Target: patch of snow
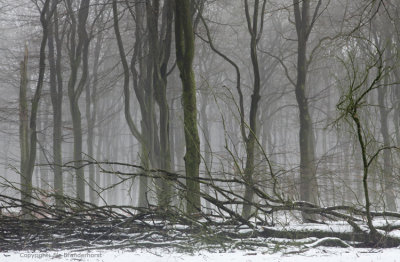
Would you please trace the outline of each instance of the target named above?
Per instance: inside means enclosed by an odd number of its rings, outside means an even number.
[[[389,231],[388,236],[390,236],[396,238],[400,238],[400,230],[395,230],[390,232]]]
[[[263,228],[268,228],[274,230],[295,231],[317,231],[332,232],[345,233],[349,233],[353,232],[353,228],[346,222],[334,222],[336,223],[316,224],[311,223],[299,224],[285,226],[265,227]]]
[[[397,220],[389,219],[391,220],[387,219],[374,219],[373,224],[376,227],[389,226],[387,225],[394,226],[400,226],[400,220],[396,219]]]
[[[314,242],[318,240],[318,238],[314,237],[307,237],[309,238],[298,239],[294,240],[282,238],[268,238],[268,240],[273,242],[275,243],[279,243],[286,244],[296,242],[298,244],[305,244]]]
[[[172,225],[165,225],[165,227],[163,228],[168,229],[184,230],[190,229],[190,226],[186,225],[174,224]]]
[[[237,232],[241,234],[252,233],[254,232],[254,229],[248,228],[244,229],[241,229]]]

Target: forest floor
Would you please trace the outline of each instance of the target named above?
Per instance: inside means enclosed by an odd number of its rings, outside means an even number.
[[[220,262],[251,261],[306,261],[329,262],[347,261],[368,262],[373,261],[400,262],[400,220],[396,218],[376,218],[372,224],[382,238],[371,240],[368,227],[362,217],[352,220],[325,220],[303,223],[298,219],[299,215],[295,212],[280,212],[271,217],[243,220],[221,215],[186,216],[182,213],[155,210],[133,213],[128,208],[120,207],[116,208],[91,206],[77,209],[56,210],[49,207],[43,207],[32,204],[31,211],[38,216],[13,216],[14,212],[4,213],[0,218],[0,262],[91,261],[117,262],[156,261],[216,261]],[[11,199],[10,206],[15,203],[15,199]]]
[[[99,250],[88,252],[75,252],[72,250],[62,250],[51,252],[40,252],[16,251],[0,253],[0,262],[45,262],[52,261],[61,262],[66,261],[70,262],[74,261],[105,262],[134,262],[138,261],[153,262],[170,262],[179,261],[200,262],[204,261],[233,262],[256,262],[260,261],[277,262],[297,262],[301,261],[330,262],[345,262],[349,261],[360,262],[373,262],[377,261],[388,262],[400,262],[400,248],[380,249],[319,247],[304,250],[292,248],[273,251],[262,248],[257,248],[253,251],[243,250],[233,250],[225,252],[198,251],[191,253],[182,253],[174,251],[168,248],[140,249],[134,251],[124,250]]]
[[[273,226],[260,226],[251,229],[246,226],[221,225],[211,230],[216,225],[209,225],[207,233],[187,225],[179,224],[169,224],[164,221],[146,220],[140,223],[129,220],[128,225],[119,223],[112,225],[107,224],[107,229],[102,225],[80,224],[68,224],[71,231],[60,228],[52,228],[52,221],[39,220],[41,226],[36,225],[30,221],[30,229],[26,224],[22,227],[30,232],[27,236],[22,229],[17,230],[17,225],[23,225],[22,221],[8,220],[9,229],[14,228],[0,242],[0,262],[45,262],[49,261],[68,262],[76,261],[103,262],[130,262],[143,261],[147,262],[182,261],[198,262],[205,261],[231,262],[248,261],[268,261],[297,262],[302,261],[331,262],[349,261],[362,262],[380,261],[389,262],[400,262],[400,248],[377,248],[355,247],[356,241],[343,241],[334,235],[339,234],[349,234],[352,230],[347,223],[338,221],[333,223],[319,224],[300,224]],[[381,227],[389,224],[397,226],[398,221],[387,221],[381,220],[375,222],[376,226]],[[399,235],[400,229],[390,231],[390,235]],[[303,237],[304,234],[314,235],[319,231],[318,237],[307,236]],[[267,234],[278,234],[275,238]],[[288,232],[292,238],[286,238]],[[326,236],[327,232],[332,236]]]

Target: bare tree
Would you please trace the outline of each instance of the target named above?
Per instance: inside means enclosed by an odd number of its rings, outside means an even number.
[[[50,89],[50,93],[53,110],[53,155],[54,185],[54,189],[56,196],[62,196],[63,194],[62,158],[62,111],[63,89],[63,81],[61,65],[62,61],[62,43],[65,35],[63,29],[60,36],[59,21],[58,16],[57,1],[52,1],[51,7],[52,7],[54,13],[52,23],[49,23],[48,50]],[[56,203],[59,208],[63,205],[60,197],[56,197]]]
[[[83,200],[85,199],[85,186],[84,169],[81,167],[83,158],[82,155],[82,124],[81,113],[79,107],[79,99],[85,86],[86,86],[88,78],[88,71],[89,39],[86,29],[86,24],[88,17],[90,0],[81,0],[77,18],[76,16],[72,0],[66,0],[68,14],[71,22],[69,35],[70,67],[71,70],[68,82],[68,93],[73,126],[74,148],[73,158],[76,171],[76,190],[77,198]],[[78,72],[79,68],[83,69],[78,82]]]
[[[197,180],[199,176],[200,154],[200,142],[198,133],[197,120],[196,89],[193,67],[193,61],[195,48],[192,18],[189,0],[176,0],[175,36],[176,50],[176,57],[182,83],[182,101],[184,113],[184,125],[186,146],[185,161],[186,178],[187,193],[186,191],[187,211],[190,214],[200,211],[200,186]]]
[[[44,80],[46,52],[45,54],[48,37],[48,25],[51,14],[47,14],[51,0],[46,0],[40,12],[40,19],[42,27],[42,35],[40,47],[39,62],[39,68],[38,79],[34,95],[31,106],[29,121],[29,130],[26,125],[27,117],[27,102],[26,98],[27,78],[27,66],[28,52],[26,48],[25,53],[24,60],[21,64],[21,94],[20,92],[22,118],[20,131],[21,135],[21,198],[24,204],[30,203],[32,196],[32,178],[36,159],[37,147],[37,115],[39,108],[39,104]],[[28,215],[28,210],[26,210],[24,205],[22,211],[23,215]],[[28,139],[27,131],[30,134]]]
[[[300,0],[293,0],[293,4],[295,19],[295,23],[297,35],[297,79],[295,87],[295,92],[299,110],[300,129],[299,133],[300,153],[300,196],[301,200],[312,203],[318,203],[317,195],[318,197],[318,186],[316,178],[315,155],[315,142],[313,128],[313,124],[309,110],[309,104],[306,91],[307,85],[307,75],[309,63],[307,57],[307,42],[312,29],[319,14],[319,9],[321,5],[321,0],[318,1],[311,18],[310,11],[310,0],[298,1]],[[303,218],[308,219],[307,215],[303,213]]]
[[[266,5],[266,0],[261,1],[262,3],[261,10],[260,8],[260,0],[255,0],[252,15],[250,13],[248,0],[245,0],[245,11],[248,30],[251,36],[250,51],[254,77],[253,88],[253,92],[251,96],[251,101],[249,117],[249,134],[243,137],[246,145],[246,153],[247,157],[246,162],[246,166],[244,172],[244,178],[246,182],[244,197],[245,204],[243,205],[242,216],[248,218],[251,214],[251,207],[250,203],[252,202],[254,193],[253,188],[254,184],[253,177],[255,170],[254,162],[255,160],[255,151],[257,136],[258,105],[260,100],[261,81],[257,50],[257,45],[261,38],[264,22],[264,17]],[[243,131],[244,125],[242,128],[242,133]],[[241,112],[242,115],[244,112]]]

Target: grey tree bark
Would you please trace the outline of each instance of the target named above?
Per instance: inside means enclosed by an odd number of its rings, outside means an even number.
[[[148,63],[152,64],[153,68],[154,91],[155,99],[159,107],[159,137],[160,145],[159,152],[157,159],[160,164],[160,168],[167,171],[171,171],[171,163],[169,133],[169,109],[167,97],[167,82],[168,64],[171,52],[172,34],[173,8],[173,1],[169,0],[165,1],[162,10],[160,10],[160,0],[154,0],[152,1],[146,1],[146,15],[147,27],[149,38],[149,47],[151,51]],[[171,192],[169,181],[162,179],[157,179],[156,183],[157,187],[157,195],[159,207],[163,208],[167,208],[171,200]],[[161,28],[159,28],[159,23],[160,11],[162,12],[161,21]]]
[[[146,13],[145,3],[139,3],[135,4],[134,11],[129,7],[132,14],[135,13],[136,30],[135,35],[136,36],[133,55],[131,61],[131,67],[129,68],[119,28],[117,2],[113,1],[114,30],[116,36],[121,60],[124,71],[124,114],[130,130],[133,136],[138,140],[141,145],[141,164],[147,173],[155,163],[155,157],[158,151],[155,129],[154,94],[153,84],[154,79],[153,70],[153,61],[149,63],[143,59],[144,53],[144,46],[146,37],[143,26],[143,20]],[[130,78],[129,69],[133,77],[133,85],[136,97],[139,103],[142,118],[141,123],[141,130],[138,129],[132,118],[130,111],[130,95],[129,78]],[[139,176],[138,207],[148,208],[149,201],[147,195],[149,184],[149,179],[145,176]],[[138,71],[136,68],[136,63],[138,63]]]
[[[377,89],[380,121],[380,130],[383,140],[383,147],[387,149],[383,149],[383,186],[386,208],[390,211],[397,211],[396,200],[394,193],[393,165],[391,148],[391,139],[389,131],[389,126],[388,119],[390,111],[386,101],[387,91],[389,88],[390,74],[386,74],[383,78],[383,86]],[[373,24],[372,35],[376,45],[382,50],[384,50],[384,57],[383,66],[387,68],[393,67],[393,63],[392,59],[393,55],[392,50],[392,38],[391,34],[395,31],[390,22],[386,20],[383,16],[380,21],[376,19]]]
[[[29,121],[29,130],[26,126],[27,117],[26,87],[27,89],[27,70],[26,68],[28,56],[27,48],[25,51],[24,61],[21,65],[21,93],[20,95],[22,99],[21,110],[24,114],[22,120],[22,125],[20,131],[22,139],[21,148],[21,163],[23,167],[21,171],[21,188],[22,214],[25,216],[29,216],[29,212],[26,208],[26,204],[31,202],[32,192],[32,177],[36,160],[37,146],[37,115],[39,108],[39,104],[44,80],[46,53],[45,53],[48,37],[48,24],[52,14],[46,15],[49,8],[50,0],[46,0],[42,8],[40,15],[40,19],[42,27],[42,37],[40,46],[38,79],[33,99],[32,100]]]
[[[299,112],[300,129],[299,133],[300,155],[300,197],[302,201],[313,203],[318,203],[318,186],[316,178],[315,153],[315,146],[313,124],[309,110],[309,104],[307,96],[307,74],[308,70],[307,53],[307,42],[317,16],[321,0],[319,0],[316,7],[312,19],[310,16],[310,0],[293,0],[293,4],[295,19],[295,23],[298,40],[297,41],[297,79],[295,89],[296,99],[298,104]],[[312,217],[304,213],[302,218],[306,220]]]
[[[48,53],[50,80],[50,93],[53,110],[53,159],[54,181],[54,192],[56,196],[56,207],[62,207],[63,186],[62,167],[62,111],[63,89],[63,83],[61,67],[62,59],[62,45],[64,34],[62,34],[60,39],[59,30],[58,14],[57,5],[57,1],[52,1],[52,8],[54,13],[52,23],[49,24],[48,49],[49,49]]]
[[[211,174],[212,162],[212,150],[211,146],[212,142],[212,138],[210,134],[210,127],[207,112],[209,97],[209,90],[203,90],[201,93],[201,100],[202,100],[200,112],[202,127],[203,134],[204,138],[203,149],[204,154],[205,176],[208,179],[212,178]],[[203,185],[205,186],[204,191],[206,195],[210,195],[210,187],[207,185]],[[206,207],[206,212],[209,212],[211,206],[209,202],[207,200],[206,204],[205,209]]]
[[[90,0],[81,0],[78,12],[78,17],[76,17],[71,0],[66,0],[69,18],[71,19],[70,38],[69,44],[70,54],[70,63],[71,71],[68,83],[68,93],[73,127],[74,149],[73,155],[76,178],[76,195],[78,199],[85,200],[85,185],[84,170],[82,167],[82,124],[81,113],[79,107],[79,99],[85,86],[86,86],[88,77],[88,63],[89,41],[88,35],[86,29],[86,24],[89,12]],[[78,71],[82,63],[82,71],[78,83]],[[78,42],[76,42],[76,37],[78,37]]]
[[[393,175],[393,167],[391,150],[386,148],[383,152],[383,165],[384,187],[385,201],[387,209],[390,211],[397,211],[396,203],[395,202],[396,198],[393,191],[394,186]],[[384,87],[378,88],[378,95],[380,118],[380,122],[381,126],[380,129],[383,139],[383,146],[387,148],[391,146],[389,130],[388,125],[388,117],[389,111],[386,106],[385,100],[386,96],[386,92],[388,88],[387,84],[387,76],[384,81],[385,83]]]
[[[97,101],[98,99],[97,94],[99,78],[99,74],[100,54],[104,38],[102,31],[104,26],[103,22],[104,16],[101,9],[99,16],[99,20],[97,23],[99,25],[94,48],[93,53],[94,58],[92,70],[92,81],[88,81],[85,89],[86,107],[86,116],[88,133],[87,134],[87,151],[89,157],[94,158],[95,126],[96,121],[97,117]],[[95,165],[89,165],[89,181],[88,179],[89,187],[89,200],[92,204],[96,202],[97,195],[96,191],[98,187],[95,176]]]
[[[20,167],[21,200],[25,202],[30,202],[30,193],[29,191],[32,183],[28,173],[29,149],[30,145],[29,140],[29,112],[27,98],[27,90],[28,78],[27,74],[28,58],[28,49],[25,45],[24,59],[20,65],[20,81],[19,104],[20,125],[19,129],[20,149],[21,152]],[[26,213],[25,209],[22,213]]]
[[[49,176],[49,168],[47,164],[49,164],[50,160],[47,155],[49,141],[47,141],[47,128],[49,125],[49,114],[47,114],[49,107],[48,101],[46,101],[46,98],[43,98],[40,110],[43,112],[42,116],[38,118],[39,133],[38,136],[38,146],[39,144],[38,150],[39,158],[38,160],[40,165],[38,170],[40,174],[38,178],[40,181],[40,189],[46,192],[50,193]],[[38,185],[39,187],[39,182]]]
[[[247,219],[251,214],[251,209],[254,192],[253,188],[254,186],[254,178],[255,166],[254,166],[257,136],[257,130],[258,108],[260,97],[261,84],[260,73],[257,51],[257,45],[262,34],[264,21],[264,17],[266,5],[266,0],[262,1],[262,6],[260,10],[260,0],[255,0],[252,15],[250,15],[248,0],[245,0],[245,10],[248,29],[251,36],[250,51],[254,77],[253,88],[253,92],[251,96],[251,101],[249,119],[249,135],[245,138],[247,160],[246,158],[246,164],[244,172],[244,179],[246,183],[244,198],[245,203],[243,204],[242,216]]]

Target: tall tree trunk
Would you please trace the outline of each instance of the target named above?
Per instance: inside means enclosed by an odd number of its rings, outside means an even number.
[[[103,124],[98,127],[98,135],[96,153],[96,159],[99,161],[101,161],[103,156],[102,155],[103,150],[104,146],[104,133],[105,133]],[[95,173],[95,181],[97,186],[101,188],[103,187],[102,183],[101,182],[101,175],[102,175],[100,167],[97,165],[96,164]],[[100,205],[100,199],[102,199],[102,197],[100,194],[99,197],[96,198],[94,204],[99,205]],[[97,110],[96,108],[93,110]]]
[[[212,178],[211,174],[212,162],[211,153],[212,151],[211,146],[212,140],[211,142],[210,128],[208,122],[207,111],[207,107],[209,99],[209,94],[207,89],[206,91],[202,92],[202,100],[200,113],[204,138],[203,148],[204,154],[205,176],[208,179]],[[204,191],[206,195],[210,195],[210,188],[208,185],[204,185]],[[206,212],[210,212],[211,210],[210,202],[206,200]]]
[[[64,192],[63,186],[62,165],[62,115],[63,93],[63,86],[62,61],[62,45],[64,38],[65,34],[59,35],[58,26],[58,14],[55,8],[54,21],[54,34],[56,45],[57,54],[56,57],[56,68],[55,66],[57,77],[57,99],[53,102],[57,103],[53,117],[54,121],[53,140],[55,144],[53,144],[54,164],[55,162],[54,171],[54,188],[56,196],[56,204],[59,208],[63,205],[61,197],[63,196]]]
[[[24,59],[20,65],[20,82],[19,105],[20,125],[19,129],[21,157],[20,170],[21,196],[21,200],[24,202],[30,202],[30,196],[29,191],[31,180],[28,173],[29,149],[30,148],[29,141],[29,113],[27,99],[27,90],[28,78],[27,74],[28,56],[28,49],[25,45]],[[24,209],[22,213],[27,213]]]
[[[37,142],[37,113],[39,109],[39,105],[44,78],[45,70],[45,63],[46,55],[45,51],[48,37],[48,24],[51,14],[47,15],[47,11],[49,7],[50,0],[46,0],[41,11],[40,19],[42,27],[42,35],[39,58],[39,68],[38,79],[34,96],[32,100],[31,111],[29,122],[29,140],[28,144],[26,142],[26,136],[24,132],[27,130],[24,125],[22,133],[25,141],[23,144],[24,147],[28,145],[28,154],[25,149],[20,153],[24,154],[24,158],[28,155],[23,174],[22,172],[21,198],[23,202],[22,212],[24,216],[29,216],[28,211],[26,208],[25,204],[31,202],[32,188],[32,177],[36,160]],[[26,87],[26,66],[22,66],[21,75],[24,75],[21,79],[25,79],[24,81],[21,80],[21,84]],[[27,60],[27,50],[26,53],[26,59],[25,64]],[[27,112],[25,107],[23,112]]]
[[[308,65],[306,54],[307,54],[307,42],[313,23],[310,19],[310,0],[303,0],[300,8],[300,0],[293,0],[296,28],[298,38],[297,63],[297,80],[295,88],[296,99],[298,104],[300,125],[299,137],[300,151],[300,197],[302,201],[317,203],[318,199],[318,187],[316,177],[315,154],[315,145],[312,120],[310,115],[308,101],[306,93],[306,84]],[[307,219],[312,218],[312,216],[303,213],[303,219]],[[318,10],[319,2],[316,10]]]
[[[161,39],[160,46],[164,48],[161,55],[162,61],[158,63],[159,67],[156,73],[158,79],[156,89],[158,99],[159,109],[160,124],[159,128],[160,146],[161,168],[167,171],[172,171],[171,163],[170,130],[170,114],[167,95],[168,64],[170,56],[172,44],[172,36],[173,10],[173,1],[169,0],[164,5],[166,32],[164,38]],[[170,205],[172,197],[172,187],[169,180],[163,180],[161,187],[161,199],[159,196],[159,206],[165,208]]]
[[[88,131],[87,138],[87,151],[90,158],[94,158],[94,145],[95,135],[94,131],[95,127],[97,103],[97,95],[98,75],[98,71],[102,41],[103,40],[102,33],[98,33],[94,50],[93,75],[93,79],[92,83],[89,82],[86,86],[86,114]],[[96,191],[97,187],[95,179],[95,165],[89,165],[89,200],[92,204],[96,202]]]
[[[79,108],[78,102],[74,102],[76,96],[72,95],[70,98],[70,107],[72,118],[74,145],[73,151],[73,155],[76,178],[76,193],[77,199],[81,200],[85,200],[85,185],[84,170],[85,169],[81,168],[83,158],[82,157],[82,133],[81,118],[81,114]]]
[[[142,118],[141,125],[141,131],[138,130],[132,118],[130,111],[129,68],[119,28],[117,1],[113,0],[112,6],[113,6],[114,29],[118,45],[119,52],[124,72],[124,115],[131,133],[138,140],[141,145],[141,164],[147,173],[150,168],[150,164],[153,158],[154,153],[154,131],[153,127],[154,122],[152,118],[154,112],[149,112],[152,106],[153,95],[151,90],[153,80],[152,65],[147,64],[147,68],[140,59],[139,65],[142,75],[141,73],[140,80],[135,67],[138,56],[141,59],[142,53],[142,42],[143,34],[142,21],[144,12],[143,7],[143,3],[139,3],[135,4],[136,22],[136,40],[134,49],[134,53],[131,60],[131,70],[133,77],[133,83],[136,96],[140,106]],[[148,189],[148,180],[147,176],[139,176],[138,201],[138,207],[143,208],[148,208],[148,203],[147,195]],[[148,90],[144,90],[139,87],[139,80],[142,87],[146,86]],[[146,70],[150,69],[150,73]],[[146,81],[142,79],[146,77]]]
[[[57,207],[62,207],[63,184],[62,171],[62,111],[63,85],[61,67],[62,54],[61,53],[61,44],[62,40],[59,35],[58,20],[57,2],[53,0],[52,7],[54,14],[53,23],[49,23],[49,35],[48,40],[49,56],[48,54],[50,77],[50,93],[53,110],[53,160],[54,180],[55,202]],[[55,49],[57,53],[55,56]]]
[[[246,158],[246,165],[244,171],[244,179],[246,184],[244,196],[244,203],[242,211],[242,216],[247,219],[251,214],[251,209],[254,192],[253,188],[254,186],[254,177],[255,167],[254,163],[255,159],[255,153],[257,137],[257,129],[258,107],[260,96],[261,82],[259,65],[257,53],[257,45],[260,39],[262,33],[264,13],[266,4],[264,0],[260,11],[259,0],[255,0],[253,10],[253,16],[251,17],[249,9],[248,0],[245,0],[245,10],[248,29],[251,36],[250,51],[254,77],[253,88],[253,92],[251,97],[251,101],[249,119],[250,121],[249,126],[250,130],[248,135],[245,139],[247,160]]]
[[[185,159],[186,181],[186,187],[187,213],[191,214],[199,212],[201,207],[200,198],[200,186],[198,180],[199,176],[200,154],[200,142],[198,133],[197,122],[196,91],[195,77],[193,72],[194,44],[194,34],[189,0],[176,0],[175,36],[177,64],[180,71],[180,75],[183,89],[182,96],[182,101],[184,112],[184,128],[186,147]]]
[[[172,110],[172,113],[170,114],[169,123],[170,121],[169,128],[170,126],[169,138],[170,144],[169,142],[170,148],[170,155],[171,171],[175,171],[177,166],[177,164],[175,160],[176,159],[175,144],[175,119],[176,117],[174,111],[173,113],[174,107],[174,99],[171,99],[170,105]]]
[[[395,134],[395,138],[396,146],[400,148],[400,86],[397,84],[392,87],[393,100],[394,106],[394,117],[393,115],[394,120]],[[400,74],[399,69],[395,69],[394,73],[395,81],[400,84]],[[400,152],[397,152],[396,156],[400,157]]]
[[[159,114],[160,120],[159,133],[160,149],[159,147],[158,161],[161,169],[168,171],[171,169],[171,162],[169,140],[169,110],[166,91],[167,85],[167,68],[171,52],[172,34],[173,6],[173,1],[171,0],[165,1],[162,12],[162,25],[160,31],[158,27],[159,22],[160,4],[160,0],[154,0],[151,4],[149,0],[146,3],[146,8],[147,26],[149,33],[149,47],[151,51],[149,55],[149,61],[152,65],[155,97],[156,101],[159,106]],[[156,180],[158,205],[164,209],[168,207],[171,198],[170,185],[168,180],[162,178]]]
[[[396,203],[395,202],[396,198],[393,191],[393,187],[394,183],[393,178],[393,169],[392,158],[390,149],[385,149],[383,152],[383,164],[384,186],[384,191],[386,207],[389,211],[397,211]],[[386,107],[385,99],[388,86],[388,76],[386,76],[384,80],[384,86],[378,89],[378,97],[380,117],[380,129],[383,139],[383,147],[391,147],[390,138],[388,124],[388,117],[389,111]]]
[[[86,111],[87,129],[87,150],[89,158],[93,158],[94,157],[93,153],[94,149],[93,147],[94,135],[94,124],[93,120],[91,106],[92,104],[91,99],[91,84],[89,80],[85,88]],[[88,181],[89,189],[89,202],[94,203],[96,196],[96,190],[95,181],[94,174],[95,176],[94,169],[94,165],[89,165],[88,169],[89,173]]]
[[[76,175],[76,194],[78,199],[85,200],[85,186],[84,169],[81,167],[83,158],[82,155],[82,124],[81,113],[79,107],[79,99],[84,87],[86,86],[88,77],[88,60],[89,40],[86,28],[86,22],[88,17],[90,0],[81,0],[81,1],[78,13],[78,23],[76,19],[72,5],[71,0],[68,0],[67,3],[71,20],[70,47],[70,58],[71,72],[68,84],[68,93],[70,104],[70,109],[72,118],[74,145],[74,151],[73,156]],[[82,62],[82,71],[80,79],[76,87],[79,67]],[[78,32],[78,42],[77,45],[75,39],[76,35],[76,32]]]
[[[46,164],[50,162],[46,155],[47,148],[46,133],[47,127],[49,123],[49,116],[47,113],[47,101],[45,100],[41,107],[44,113],[42,117],[38,119],[39,121],[38,125],[39,123],[40,132],[38,136],[38,142],[39,146],[38,150],[39,156],[39,160],[40,166],[39,171],[40,189],[45,191],[49,191],[50,187],[49,188],[48,167]]]
[[[385,149],[383,152],[383,171],[384,191],[386,207],[389,211],[397,212],[396,202],[396,198],[393,190],[394,188],[393,166],[391,149]],[[378,88],[378,100],[380,116],[380,129],[383,139],[383,146],[387,148],[391,146],[391,138],[389,132],[388,120],[388,116],[390,111],[386,105],[386,93],[389,88],[389,79],[390,75],[388,74],[384,76],[384,83],[383,87]],[[386,44],[384,48],[385,52],[385,66],[389,68],[389,67],[393,67],[392,40],[392,32],[394,32],[394,28],[391,26],[390,21],[384,21],[388,23],[383,30],[379,30],[382,32],[382,37]],[[394,106],[396,109],[396,104]]]

